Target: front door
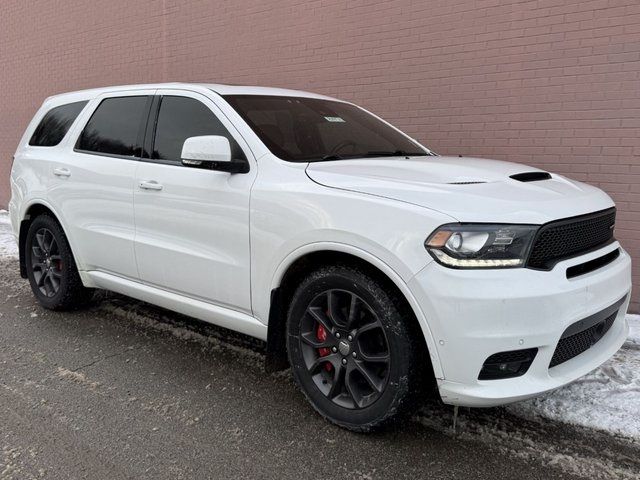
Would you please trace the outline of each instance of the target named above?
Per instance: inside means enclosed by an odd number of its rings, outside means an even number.
[[[255,164],[251,163],[250,173],[236,174],[186,167],[181,164],[180,155],[184,141],[189,137],[204,135],[223,135],[229,139],[234,157],[253,161],[249,148],[212,101],[203,95],[177,90],[159,90],[155,108],[157,119],[146,127],[149,151],[138,165],[134,197],[136,230],[135,251],[141,280],[150,285],[246,313],[251,313],[250,286],[249,204],[251,186],[256,173]]]

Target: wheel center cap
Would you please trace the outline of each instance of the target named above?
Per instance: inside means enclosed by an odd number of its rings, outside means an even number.
[[[348,342],[344,340],[343,340],[339,342],[338,348],[340,353],[344,356],[348,355],[350,352],[350,346]]]

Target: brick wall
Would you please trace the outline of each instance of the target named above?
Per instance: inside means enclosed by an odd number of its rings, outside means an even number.
[[[616,235],[635,258],[633,310],[637,311],[640,282],[640,2],[636,0],[374,0],[248,1],[156,0],[92,2],[77,0],[36,1],[4,0],[0,20],[0,113],[0,206],[8,203],[8,175],[11,156],[21,133],[44,97],[59,92],[101,85],[165,81],[198,81],[252,84],[306,89],[354,101],[382,115],[438,152],[508,159],[546,168],[602,187],[616,200],[620,211]]]

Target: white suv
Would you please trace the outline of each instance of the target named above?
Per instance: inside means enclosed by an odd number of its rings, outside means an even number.
[[[431,380],[445,403],[464,406],[491,406],[527,398],[566,384],[602,364],[624,343],[628,329],[624,318],[631,289],[630,258],[613,237],[615,210],[612,200],[599,189],[524,165],[491,160],[439,156],[379,118],[352,104],[316,94],[268,88],[218,85],[165,84],[102,88],[49,97],[29,125],[17,149],[11,175],[10,215],[20,250],[20,270],[45,308],[66,309],[87,303],[94,288],[111,290],[265,340],[271,370],[291,365],[294,377],[315,409],[334,423],[363,432],[409,414]]]

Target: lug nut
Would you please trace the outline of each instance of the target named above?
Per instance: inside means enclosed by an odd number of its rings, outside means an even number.
[[[347,363],[347,359],[345,358],[342,359],[342,364],[346,364]]]
[[[348,341],[352,341],[353,340],[353,336],[352,335],[348,335]]]
[[[337,339],[341,338],[341,335],[338,331],[335,336],[337,337],[335,338],[339,338]]]
[[[335,352],[333,353],[337,352],[337,347],[333,346],[335,347],[332,347],[332,352]]]

